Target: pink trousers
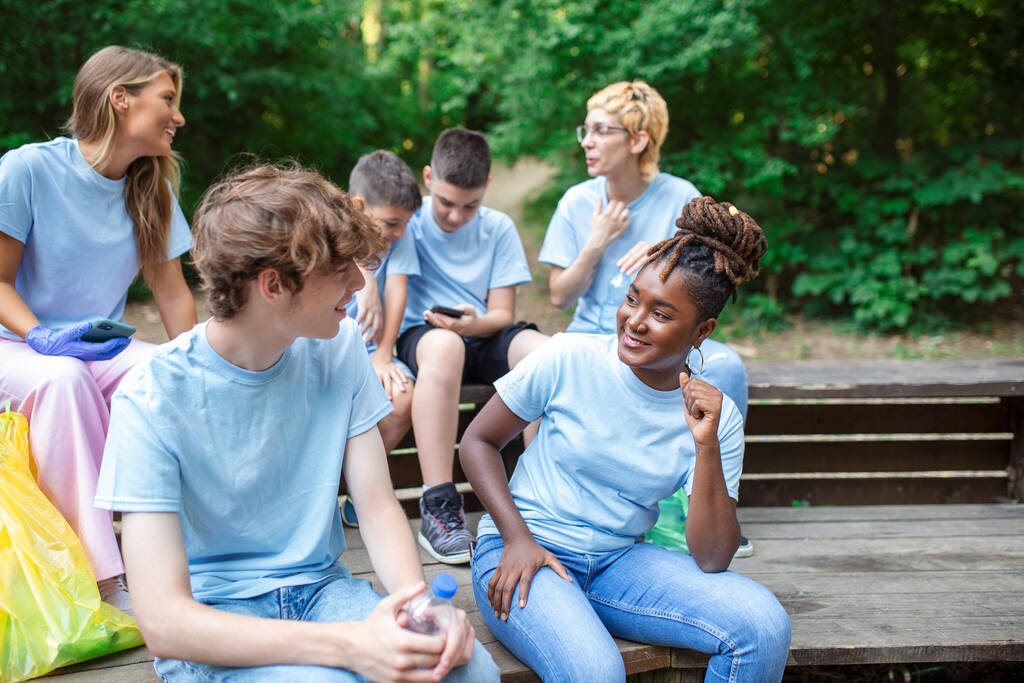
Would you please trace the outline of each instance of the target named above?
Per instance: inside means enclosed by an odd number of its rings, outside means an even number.
[[[127,348],[111,360],[86,362],[70,357],[42,355],[32,350],[25,342],[0,338],[0,408],[10,400],[12,409],[25,415],[29,423],[29,441],[40,487],[68,522],[82,543],[97,580],[123,574],[124,568],[113,529],[111,513],[94,507],[93,503],[109,419],[109,400],[122,378],[135,364],[148,358],[155,346],[133,339]]]

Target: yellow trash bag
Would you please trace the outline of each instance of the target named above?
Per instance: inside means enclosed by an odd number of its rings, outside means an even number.
[[[0,418],[0,682],[19,681],[42,675],[59,667],[141,645],[142,639],[133,619],[119,610],[101,601],[95,579],[81,545],[68,524],[40,490],[30,472],[30,454],[27,421],[23,415],[10,412],[9,405]]]

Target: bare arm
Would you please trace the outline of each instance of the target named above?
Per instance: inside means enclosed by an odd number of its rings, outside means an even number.
[[[166,331],[170,340],[192,328],[197,322],[195,302],[183,276],[179,259],[175,258],[159,264],[153,269],[152,280],[149,285]]]
[[[393,363],[394,348],[403,317],[407,296],[407,288],[408,274],[389,274],[385,280],[384,303],[384,323],[378,346],[370,360],[390,400],[394,391],[404,391],[408,384],[408,379],[400,368]]]
[[[376,574],[388,591],[395,595],[421,592],[423,576],[419,557],[408,522],[394,495],[385,451],[378,429],[376,427],[347,440],[343,471],[360,523],[360,531]],[[455,618],[444,635],[444,646],[440,659],[431,663],[436,680],[440,680],[452,667],[461,665],[470,660],[474,646],[475,632],[463,610],[455,609]]]
[[[602,203],[599,199],[591,219],[591,230],[590,235],[574,262],[565,268],[553,266],[549,278],[549,286],[552,304],[561,309],[566,309],[585,293],[590,286],[606,250],[626,229],[630,222],[628,209],[622,201],[611,201],[606,209],[602,210]]]
[[[38,319],[15,288],[16,280],[25,245],[18,240],[4,233],[0,233],[0,323],[23,339],[29,330],[40,324]]]
[[[427,311],[424,315],[425,320],[436,327],[453,330],[462,336],[473,336],[488,337],[493,335],[514,322],[516,293],[514,285],[489,290],[487,301],[488,309],[484,315],[477,315],[472,306],[467,304],[455,306],[466,313],[461,318],[455,318]]]
[[[512,596],[518,584],[520,591],[519,607],[525,607],[533,575],[543,566],[550,566],[564,579],[572,581],[563,565],[552,554],[537,543],[526,525],[512,497],[499,451],[529,424],[513,413],[498,395],[494,395],[467,428],[459,447],[460,462],[474,490],[493,518],[505,543],[505,549],[488,587],[488,598],[496,617],[507,620]]]
[[[718,572],[727,569],[740,542],[740,528],[736,516],[736,501],[729,496],[721,464],[721,455],[717,432],[721,413],[722,395],[716,388],[700,380],[689,379],[685,373],[681,373],[680,382],[684,397],[684,413],[694,438],[696,453],[696,461],[690,497],[685,534],[689,550],[700,568],[706,572]]]
[[[404,586],[416,585],[424,580],[418,553],[407,519],[394,494],[385,452],[378,428],[374,428],[347,440],[343,473],[360,521],[360,534],[364,541],[373,566],[384,587],[390,592]]]
[[[363,288],[356,292],[357,310],[356,321],[361,333],[365,335],[368,330],[370,331],[370,340],[379,344],[381,337],[383,320],[381,298],[381,294],[378,290],[377,282],[373,271],[359,265],[359,269],[364,278],[365,284]]]

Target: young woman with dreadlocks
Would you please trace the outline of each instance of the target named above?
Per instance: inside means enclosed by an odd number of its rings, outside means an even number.
[[[558,334],[495,384],[497,392],[469,427],[460,445],[461,465],[489,513],[481,519],[472,566],[475,599],[490,630],[545,681],[623,681],[624,665],[613,637],[711,652],[706,681],[780,681],[789,649],[790,625],[784,609],[766,587],[726,570],[740,541],[736,502],[743,451],[743,422],[734,402],[710,384],[693,377],[686,360],[692,348],[698,350],[716,326],[716,319],[740,282],[755,275],[766,245],[760,226],[737,207],[704,196],[684,205],[675,236],[652,247],[617,312],[617,335]],[[691,557],[640,541],[658,517],[657,502],[682,487],[690,498],[686,532]],[[520,458],[509,482],[498,452],[531,421],[542,417],[539,433]]]

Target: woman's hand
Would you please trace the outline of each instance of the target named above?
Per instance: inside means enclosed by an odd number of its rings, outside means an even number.
[[[647,262],[647,253],[651,246],[648,242],[643,241],[639,241],[622,257],[617,262],[619,269],[627,275],[633,275]]]
[[[701,380],[691,378],[685,371],[679,374],[679,382],[683,393],[685,418],[694,439],[696,445],[717,444],[717,434],[722,405],[722,393],[715,387]]]
[[[591,218],[591,232],[590,239],[594,246],[602,252],[628,228],[630,221],[629,211],[623,202],[616,200],[610,201],[606,209],[602,209],[604,203],[599,199]]]
[[[549,551],[539,545],[531,536],[506,544],[501,557],[488,586],[488,600],[493,609],[496,618],[507,620],[511,602],[515,589],[519,585],[519,609],[525,608],[527,602],[530,584],[535,573],[544,566],[550,567],[562,578],[571,582],[572,578],[558,559]]]
[[[91,322],[84,322],[62,330],[55,330],[39,325],[29,330],[25,337],[26,344],[38,353],[45,355],[74,357],[84,361],[99,361],[108,360],[116,356],[128,346],[130,339],[125,337],[116,337],[103,342],[93,342],[83,341],[79,338],[94,327]]]

